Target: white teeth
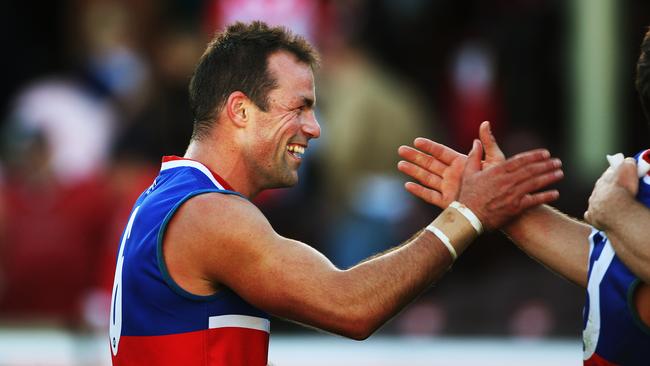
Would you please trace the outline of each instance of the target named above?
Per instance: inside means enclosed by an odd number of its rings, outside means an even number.
[[[288,144],[287,149],[289,152],[293,152],[300,155],[304,154],[305,149],[303,146],[297,145],[289,145]]]

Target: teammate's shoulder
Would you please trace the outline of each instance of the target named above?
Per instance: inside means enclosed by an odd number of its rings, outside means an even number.
[[[646,149],[641,151],[634,156],[637,161],[637,165],[638,175],[641,180],[646,184],[650,184],[650,181],[647,174],[650,174],[650,149]]]
[[[643,160],[649,163],[650,163],[650,148],[639,151],[636,155],[635,153],[635,158],[638,160]]]

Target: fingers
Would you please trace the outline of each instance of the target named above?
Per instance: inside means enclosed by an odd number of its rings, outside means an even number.
[[[405,185],[405,189],[410,193],[426,202],[437,206],[441,208],[445,208],[442,195],[437,191],[430,189],[426,188],[419,184],[411,182],[407,182]]]
[[[545,173],[561,171],[560,169],[562,165],[561,161],[558,158],[552,159],[544,160],[520,167],[518,170],[511,172],[507,174],[507,179],[511,181],[516,184],[520,184],[525,181]]]
[[[555,190],[546,191],[527,195],[522,199],[521,204],[521,210],[520,212],[536,206],[549,203],[554,201],[559,198],[559,191]]]
[[[484,146],[486,158],[486,160],[493,161],[500,160],[504,160],[505,156],[499,147],[494,136],[491,131],[490,122],[486,121],[481,123],[479,130],[479,137]]]
[[[398,164],[398,170],[407,175],[415,179],[422,184],[427,187],[440,191],[442,178],[439,175],[433,174],[430,171],[410,162],[404,161],[400,161]]]
[[[482,171],[468,172],[468,167],[477,163],[477,150],[475,146],[470,153],[467,162],[467,166],[463,175],[463,188],[459,191],[458,200],[473,209],[477,209],[476,213],[487,228],[497,228],[526,209],[555,200],[560,196],[556,189],[537,192],[545,187],[560,180],[563,176],[560,159],[551,159],[548,151],[543,149],[526,152],[518,155],[504,162],[498,162]],[[444,188],[444,182],[440,185]]]
[[[637,164],[635,159],[631,158],[626,158],[619,166],[615,171],[616,179],[618,184],[630,192],[635,195],[638,190],[638,179]]]
[[[628,176],[633,179],[638,179],[637,172],[637,164],[635,159],[629,157],[624,159],[622,163],[614,170],[616,175],[626,177]]]
[[[464,155],[444,145],[435,142],[429,139],[419,137],[414,140],[414,146],[418,149],[438,159],[443,163],[448,165],[452,163],[451,162],[459,157],[463,157]]]
[[[482,143],[478,140],[474,140],[472,148],[468,156],[467,161],[465,168],[465,174],[473,174],[477,172],[481,169],[482,149]]]
[[[512,157],[505,162],[503,166],[506,172],[513,172],[524,166],[544,159],[548,159],[550,155],[549,151],[545,149],[537,149],[534,150],[518,154]]]
[[[602,226],[597,222],[592,214],[589,209],[584,213],[583,217],[586,223],[590,225],[599,230],[605,230],[605,227]]]
[[[517,184],[516,189],[520,194],[524,194],[537,191],[551,184],[555,183],[563,178],[563,172],[560,170],[555,170],[552,172],[532,177],[524,181]]]
[[[407,146],[401,146],[398,150],[399,156],[406,160],[423,168],[434,174],[441,175],[447,167],[447,164],[442,162],[434,156],[428,155],[411,147]]]

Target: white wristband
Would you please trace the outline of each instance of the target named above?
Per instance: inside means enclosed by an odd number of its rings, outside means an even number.
[[[469,208],[457,201],[452,201],[449,206],[454,208],[464,216],[470,223],[479,236],[483,231],[483,229],[481,221],[479,219]]]
[[[438,237],[442,243],[446,246],[449,251],[453,261],[457,260],[457,254],[455,249],[452,245],[448,237],[440,230],[432,224],[430,224],[424,229],[428,231],[429,231]]]

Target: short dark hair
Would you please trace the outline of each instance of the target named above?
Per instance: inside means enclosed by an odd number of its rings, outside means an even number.
[[[268,107],[268,93],[277,87],[277,82],[267,69],[268,57],[278,51],[286,51],[294,55],[298,60],[307,64],[313,69],[318,65],[319,60],[316,51],[303,37],[294,34],[283,27],[270,27],[260,20],[249,23],[238,22],[229,26],[223,31],[216,34],[201,57],[189,84],[190,105],[194,118],[194,125],[192,139],[199,139],[207,134],[228,97],[233,91],[240,91],[247,95],[261,110],[266,111]]]
[[[636,67],[636,77],[635,84],[646,119],[646,120],[650,122],[650,27],[646,33],[641,44],[640,51],[640,55]]]

